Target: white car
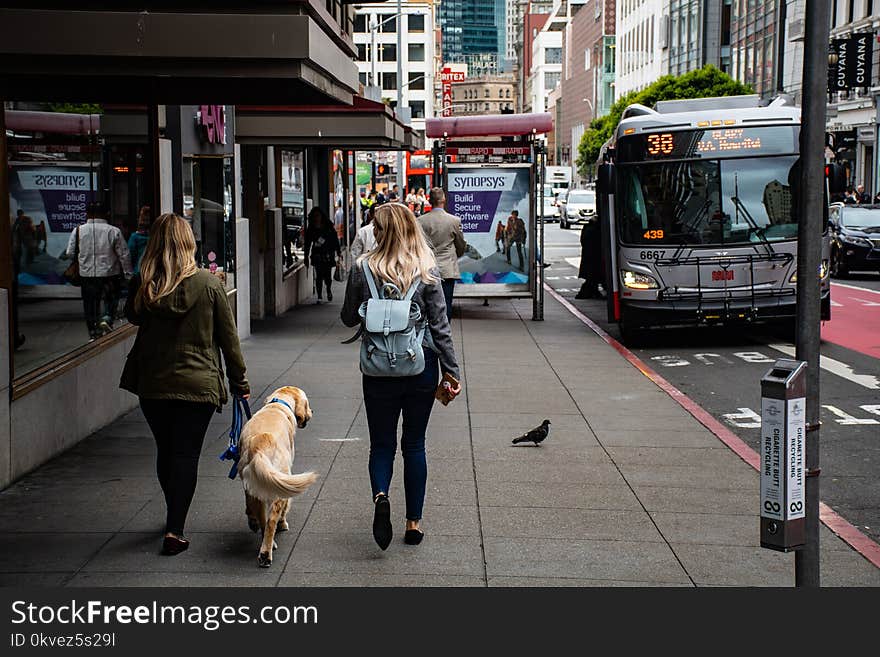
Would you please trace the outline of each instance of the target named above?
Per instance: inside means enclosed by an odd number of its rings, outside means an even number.
[[[565,229],[576,223],[585,223],[596,219],[596,196],[594,191],[590,190],[571,190],[565,197],[565,201],[561,209],[560,224],[560,228]]]
[[[549,222],[558,220],[560,216],[560,210],[556,203],[556,196],[553,192],[550,185],[546,184],[544,191],[542,217],[545,222]]]

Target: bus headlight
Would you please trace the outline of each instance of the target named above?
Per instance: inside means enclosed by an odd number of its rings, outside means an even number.
[[[624,286],[628,288],[641,290],[658,289],[659,285],[655,278],[649,275],[628,270],[621,270],[621,278]]]
[[[829,272],[829,264],[828,260],[822,260],[820,265],[819,276],[820,280],[824,280],[828,276]],[[797,283],[797,274],[796,272],[792,274],[789,280],[790,283]]]

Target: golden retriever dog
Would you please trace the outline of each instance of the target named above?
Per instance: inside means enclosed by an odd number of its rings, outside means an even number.
[[[240,453],[239,472],[244,485],[248,523],[253,532],[262,531],[262,541],[257,561],[262,568],[271,566],[276,531],[286,531],[288,527],[286,517],[291,496],[302,493],[317,480],[317,474],[313,472],[292,475],[291,468],[295,455],[294,440],[297,427],[304,428],[312,416],[307,396],[300,388],[286,386],[276,390],[266,399],[266,403],[243,427],[239,445]]]

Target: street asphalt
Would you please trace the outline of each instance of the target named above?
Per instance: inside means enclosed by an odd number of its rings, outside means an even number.
[[[230,419],[228,408],[212,422],[200,467],[200,481],[187,526],[191,550],[173,558],[159,555],[165,504],[153,472],[154,445],[140,410],[131,412],[0,493],[0,581],[1,585],[103,586],[793,586],[795,556],[758,547],[758,474],[618,353],[548,295],[543,323],[531,321],[531,301],[464,299],[456,303],[453,326],[466,392],[448,407],[435,406],[428,434],[429,479],[424,520],[425,539],[419,547],[403,544],[402,463],[398,460],[391,496],[395,541],[382,553],[371,536],[372,507],[367,469],[368,439],[355,346],[339,344],[352,334],[338,320],[340,302],[298,307],[280,318],[256,323],[253,336],[243,344],[257,408],[276,386],[296,385],[308,392],[315,417],[297,433],[294,472],[312,469],[321,474],[318,483],[291,503],[290,531],[280,535],[272,568],[257,568],[258,538],[247,529],[241,483],[227,479],[228,465],[219,461]],[[822,583],[826,586],[879,586],[880,570],[823,526],[821,530]],[[548,418],[552,432],[540,447],[511,444],[511,440]]]

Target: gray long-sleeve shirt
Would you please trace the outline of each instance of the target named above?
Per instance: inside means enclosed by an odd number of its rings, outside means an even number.
[[[128,248],[120,230],[103,219],[92,218],[71,232],[66,252],[68,256],[73,257],[77,249],[77,235],[79,244],[78,256],[80,275],[86,277],[104,277],[117,275],[123,273],[129,277],[133,272]]]
[[[451,330],[446,313],[446,303],[440,283],[428,284],[420,282],[413,299],[419,307],[423,317],[427,318],[427,326],[437,350],[442,373],[447,372],[457,379],[461,379],[451,334]],[[369,288],[360,264],[355,264],[350,270],[341,317],[342,322],[351,328],[362,322],[358,311],[362,303],[370,298]],[[435,275],[440,274],[435,270]]]

